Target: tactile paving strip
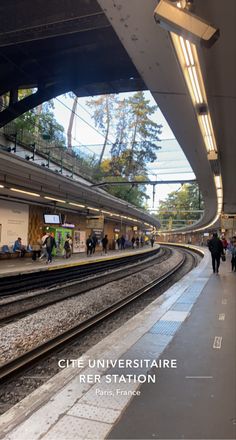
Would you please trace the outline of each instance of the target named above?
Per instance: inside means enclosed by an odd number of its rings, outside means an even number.
[[[179,321],[166,321],[162,320],[158,322],[148,331],[151,333],[165,335],[174,335],[183,322]]]
[[[185,303],[179,302],[181,303],[177,303],[172,306],[171,310],[176,311],[185,311],[187,312],[191,310],[192,306],[192,304],[186,303]]]

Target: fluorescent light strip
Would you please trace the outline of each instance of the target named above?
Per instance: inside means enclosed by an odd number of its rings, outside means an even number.
[[[47,196],[44,196],[44,198],[51,201],[55,201],[60,203],[64,203],[62,204],[66,203],[66,201],[59,199]]]
[[[36,197],[40,197],[40,194],[35,193],[22,190],[14,188],[10,188],[10,190],[16,192],[20,193],[25,194]]]
[[[220,175],[217,175],[214,177],[216,188],[221,188],[222,186],[222,180]]]
[[[203,115],[204,121],[205,119],[206,128],[208,136],[211,136],[211,131],[207,115]]]
[[[198,57],[197,51],[195,45],[186,40],[182,36],[178,37],[175,33],[171,33],[172,40],[176,50],[177,55],[185,77],[191,96],[192,100],[194,104],[199,104],[205,102],[207,103],[206,95],[199,62]],[[203,136],[206,146],[207,151],[217,151],[217,147],[211,120],[209,112],[207,115],[198,115],[198,117]],[[201,125],[200,120],[202,123]]]
[[[209,142],[211,146],[211,149],[214,150],[215,150],[215,147],[214,147],[212,135],[210,135],[209,138]]]
[[[92,210],[97,212],[101,211],[97,208],[89,207],[88,205],[87,209]]]
[[[211,136],[206,135],[205,138],[207,148],[208,146],[207,151],[210,152],[208,151],[213,151],[215,150],[212,142]]]
[[[194,59],[190,43],[187,39],[186,42],[187,50],[190,61],[190,62],[192,65],[193,66],[195,65],[194,60]]]
[[[185,42],[183,38],[184,37],[180,37],[180,42],[184,57],[187,67],[191,66],[190,65],[190,63],[187,51],[185,46]]]
[[[195,99],[197,104],[200,104],[201,100],[200,100],[196,86],[194,77],[192,69],[194,68],[190,67],[192,66],[188,67],[188,71],[192,87]]]
[[[70,205],[78,207],[85,208],[85,205],[79,204],[73,202],[69,202],[69,206]]]
[[[194,65],[192,68],[193,74],[195,81],[196,86],[198,93],[199,98],[201,103],[203,102],[203,100],[201,92],[199,83],[197,75],[196,68]]]
[[[101,210],[102,213],[112,216],[112,213],[104,210]]]
[[[206,137],[208,135],[206,122],[204,116],[206,115],[200,115],[200,118],[204,127]]]

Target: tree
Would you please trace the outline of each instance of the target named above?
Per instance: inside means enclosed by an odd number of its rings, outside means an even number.
[[[107,146],[109,142],[108,136],[112,127],[114,106],[117,101],[116,95],[102,95],[94,100],[87,101],[87,105],[94,110],[93,116],[92,116],[95,122],[95,126],[101,129],[104,135],[104,141],[98,164],[100,166]]]
[[[45,103],[44,105],[43,103],[43,108],[38,120],[39,132],[43,139],[50,141],[48,142],[53,142],[57,144],[57,146],[64,147],[65,145],[64,127],[60,124],[57,121],[54,116],[51,105],[49,103]]]
[[[199,188],[197,183],[192,184],[185,184],[177,191],[173,192],[169,194],[165,201],[161,201],[159,207],[158,212],[156,215],[163,225],[163,227],[167,227],[169,230],[173,227],[181,227],[195,222],[200,219],[202,207],[203,201],[200,193],[199,192]]]
[[[73,105],[71,111],[68,127],[67,134],[67,145],[68,149],[71,149],[72,147],[72,131],[74,122],[74,118],[75,118],[78,101],[78,97],[72,93],[70,93],[72,92],[68,93],[68,96],[73,99]]]
[[[128,103],[130,110],[129,130],[130,132],[130,146],[128,150],[128,161],[126,169],[126,176],[131,176],[132,178],[136,175],[137,169],[136,171],[137,164],[144,163],[152,163],[157,159],[156,153],[160,148],[156,142],[160,141],[159,136],[161,133],[162,125],[155,122],[150,118],[155,112],[158,106],[151,106],[149,100],[145,99],[144,92],[141,91],[136,93],[128,99]]]

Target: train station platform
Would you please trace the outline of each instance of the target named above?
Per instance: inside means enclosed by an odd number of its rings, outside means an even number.
[[[71,258],[67,259],[57,256],[53,258],[52,264],[48,265],[46,263],[46,258],[42,259],[43,260],[38,259],[35,261],[28,257],[20,258],[20,257],[12,259],[0,260],[0,278],[4,276],[8,276],[32,272],[44,271],[64,268],[78,265],[83,264],[88,264],[91,262],[100,261],[105,259],[118,258],[126,256],[150,251],[160,246],[156,244],[153,249],[151,246],[145,246],[142,248],[134,248],[136,249],[129,248],[122,250],[109,250],[106,254],[98,249],[95,253],[90,256],[83,252],[83,253],[72,254]]]
[[[236,439],[236,433],[236,320],[235,293],[236,273],[231,271],[229,256],[225,263],[221,263],[219,275],[212,273],[209,251],[205,249],[205,255],[198,266],[167,290],[164,294],[135,316],[88,351],[82,356],[0,417],[1,437],[5,440],[65,440],[98,439]],[[62,360],[62,365],[66,365],[66,360]]]

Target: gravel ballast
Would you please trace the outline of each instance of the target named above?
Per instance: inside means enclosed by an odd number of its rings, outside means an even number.
[[[39,346],[50,339],[77,325],[121,299],[140,288],[151,281],[157,278],[176,266],[182,259],[182,253],[175,249],[172,256],[167,260],[162,263],[155,264],[149,268],[118,281],[111,282],[103,286],[86,292],[77,296],[49,306],[46,308],[3,327],[0,331],[1,340],[0,347],[0,366],[20,356],[34,348]]]

